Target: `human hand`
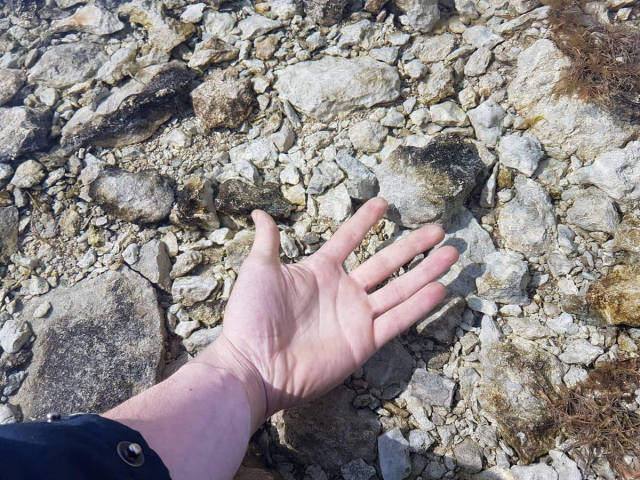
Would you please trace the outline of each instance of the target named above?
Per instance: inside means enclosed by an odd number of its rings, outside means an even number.
[[[223,334],[194,360],[225,369],[242,381],[248,392],[254,430],[269,416],[278,411],[316,398],[339,384],[386,343],[432,310],[445,296],[445,287],[434,280],[447,271],[459,258],[454,247],[443,247],[432,253],[416,267],[373,293],[367,293],[417,255],[430,249],[444,238],[444,232],[439,226],[428,226],[415,231],[381,251],[348,274],[343,268],[343,261],[361,242],[369,230],[386,212],[387,202],[376,197],[366,203],[314,254],[297,264],[283,266],[279,260],[279,230],[269,215],[261,211],[253,212],[256,234],[252,249],[242,268],[226,309]]]

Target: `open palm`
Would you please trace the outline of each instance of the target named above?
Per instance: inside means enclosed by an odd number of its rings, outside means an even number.
[[[427,251],[442,240],[444,233],[440,227],[430,226],[417,230],[378,253],[350,273],[346,273],[342,265],[347,256],[359,245],[369,230],[385,213],[388,203],[378,198],[368,202],[315,254],[295,265],[282,265],[279,260],[279,231],[269,215],[260,211],[254,212],[256,235],[251,253],[244,263],[226,310],[223,335],[203,355],[212,354],[230,370],[243,370],[242,376],[249,374],[264,392],[264,418],[280,410],[317,397],[339,384],[387,342],[421,318],[444,298],[445,286],[434,281],[456,262],[459,254],[453,247],[443,247],[434,252],[415,268],[373,293],[368,292],[418,254]]]

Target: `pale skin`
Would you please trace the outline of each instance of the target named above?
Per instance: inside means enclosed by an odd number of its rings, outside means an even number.
[[[459,253],[452,247],[442,247],[434,251],[416,267],[376,291],[372,290],[417,255],[431,249],[443,239],[444,233],[439,226],[428,226],[417,230],[381,251],[348,274],[342,266],[345,259],[362,241],[370,229],[386,212],[387,202],[377,197],[366,203],[332,237],[319,251],[296,265],[282,265],[279,259],[279,233],[276,224],[266,212],[255,211],[256,238],[250,254],[244,263],[225,312],[223,335],[170,378],[103,415],[139,431],[163,460],[173,479],[231,479],[239,467],[251,435],[271,414],[319,397],[343,381],[386,343],[431,311],[446,296],[445,286],[435,281],[457,261]]]

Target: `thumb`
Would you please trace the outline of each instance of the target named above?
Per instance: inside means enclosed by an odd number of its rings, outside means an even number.
[[[259,210],[254,210],[252,216],[256,229],[255,239],[249,256],[274,260],[278,260],[280,243],[280,236],[279,231],[274,221],[270,215],[263,211]]]

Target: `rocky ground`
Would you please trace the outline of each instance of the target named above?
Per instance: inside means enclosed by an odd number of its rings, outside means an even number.
[[[48,412],[103,411],[167,376],[220,334],[225,303],[254,237],[248,214],[255,208],[265,209],[279,221],[284,262],[295,262],[312,253],[366,200],[380,194],[390,202],[390,211],[345,265],[348,270],[413,229],[432,222],[446,227],[445,242],[459,249],[462,259],[444,279],[450,294],[435,312],[389,344],[334,391],[311,404],[276,414],[254,437],[253,448],[273,478],[383,480],[455,478],[498,479],[620,479],[603,451],[590,459],[588,446],[577,448],[555,422],[554,410],[595,365],[637,357],[640,340],[640,124],[580,95],[558,95],[556,87],[572,64],[551,36],[551,9],[536,0],[324,0],[240,2],[161,0],[8,0],[0,11],[0,217],[0,423],[41,417]],[[635,0],[610,0],[588,4],[598,23],[637,27],[640,11]],[[632,415],[640,408],[640,389],[622,405]],[[626,469],[640,471],[639,459],[626,456]]]

